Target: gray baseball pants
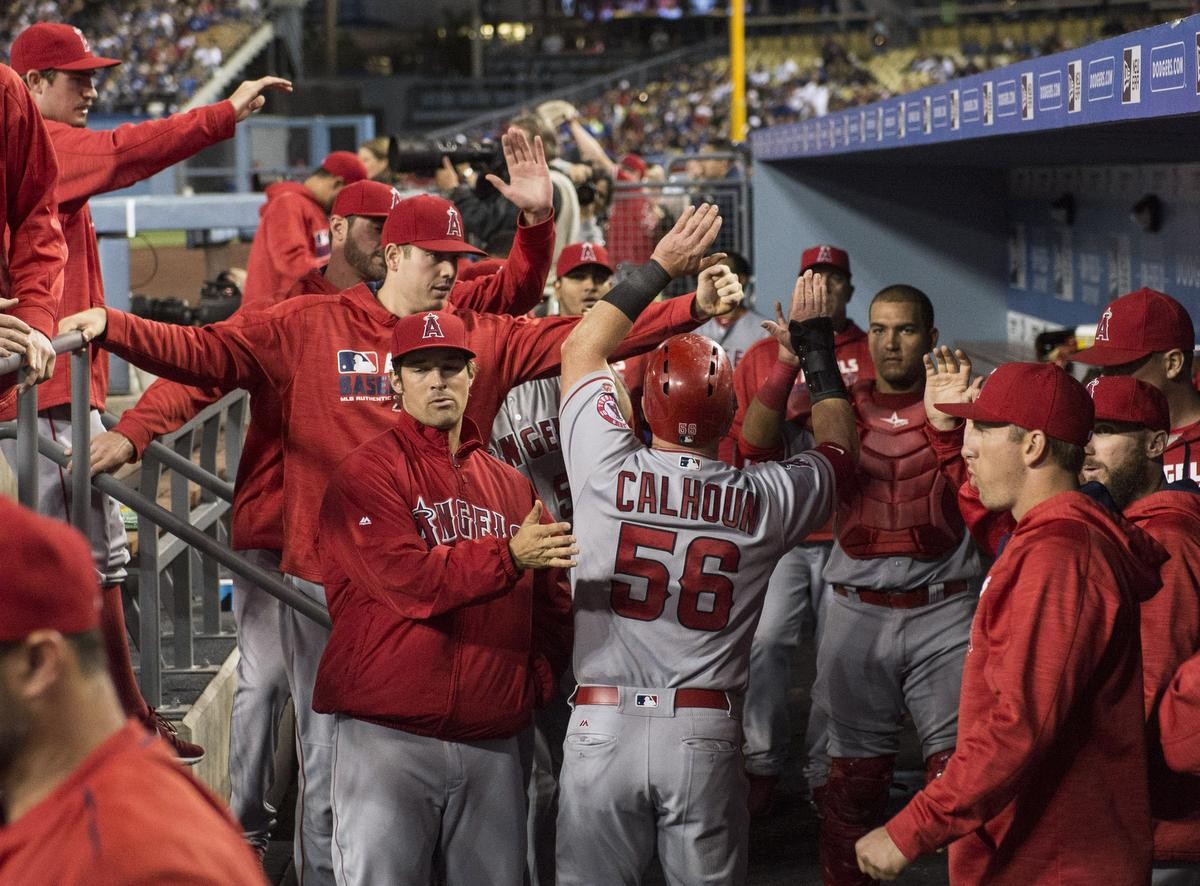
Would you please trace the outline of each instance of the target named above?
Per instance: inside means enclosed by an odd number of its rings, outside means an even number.
[[[521,886],[525,872],[525,789],[516,738],[471,742],[453,742],[417,735],[339,715],[335,719],[332,760],[333,862],[338,886],[428,886],[432,881],[434,855],[440,853],[445,886]]]

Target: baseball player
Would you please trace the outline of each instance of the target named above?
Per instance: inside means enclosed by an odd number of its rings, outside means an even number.
[[[62,292],[66,246],[55,208],[54,189],[59,171],[50,139],[31,96],[11,68],[0,63],[0,127],[5,134],[0,171],[0,241],[5,245],[0,252],[0,356],[25,353],[27,369],[22,372],[21,387],[50,378],[55,365],[55,355],[50,342]],[[4,401],[12,397],[11,392],[5,392]]]
[[[0,883],[174,883],[264,886],[264,875],[219,801],[172,760],[167,746],[125,717],[107,671],[105,644],[99,630],[101,599],[88,541],[75,530],[0,498],[0,515],[10,556],[0,582],[0,723],[4,723],[0,743]]]
[[[758,815],[769,812],[775,788],[783,771],[792,736],[788,707],[788,689],[804,623],[811,623],[815,641],[820,639],[826,604],[833,590],[822,576],[832,545],[832,527],[822,527],[781,558],[771,578],[751,652],[750,675],[743,720],[746,767],[750,785],[751,814]],[[790,393],[785,391],[788,422],[783,426],[784,455],[798,454],[811,445],[808,411],[809,403],[803,374],[784,368],[776,369],[777,362],[795,362],[771,339],[752,344],[742,362],[735,364],[734,384],[738,407],[730,437],[735,445],[732,464],[743,464],[744,456],[735,450],[747,407],[776,370],[796,378]],[[847,387],[876,375],[866,333],[846,316],[846,307],[853,294],[850,259],[845,250],[822,243],[802,251],[799,273],[812,270],[823,275],[831,303],[838,368]],[[826,716],[821,706],[811,705],[805,736],[806,759],[803,771],[813,803],[819,808],[829,766],[826,744]]]
[[[869,876],[892,879],[914,858],[949,845],[950,876],[953,883],[1037,884],[1066,883],[1144,884],[1149,881],[1152,850],[1138,622],[1139,603],[1158,590],[1165,553],[1149,536],[1077,489],[1093,424],[1093,404],[1083,387],[1055,364],[1010,363],[991,374],[974,403],[937,403],[944,414],[969,419],[962,451],[970,481],[987,510],[1010,514],[1016,526],[987,576],[974,623],[963,676],[957,747],[940,777],[930,783],[895,817],[857,842],[859,867]]]
[[[562,439],[572,491],[577,537],[585,540],[573,577],[575,610],[574,672],[579,684],[564,749],[558,825],[558,883],[563,884],[639,884],[656,848],[669,884],[731,884],[745,881],[748,822],[740,718],[750,642],[770,571],[779,555],[830,516],[836,480],[851,475],[855,437],[852,414],[833,357],[833,335],[820,276],[802,276],[793,295],[791,328],[807,356],[818,448],[785,461],[738,471],[716,458],[717,445],[733,417],[732,371],[727,356],[712,340],[696,335],[674,336],[656,349],[647,370],[643,405],[654,440],[648,449],[631,433],[618,408],[607,360],[640,312],[670,277],[686,273],[708,242],[695,228],[696,216],[689,207],[675,227],[680,237],[611,291],[583,320],[563,347]],[[699,276],[735,294],[737,283],[712,266]]]
[[[320,513],[321,559],[333,628],[319,666],[313,708],[335,716],[332,792],[334,869],[339,884],[429,883],[436,853],[448,884],[521,884],[525,867],[524,782],[516,735],[529,725],[532,707],[553,697],[555,675],[565,667],[571,644],[570,596],[560,569],[574,565],[575,544],[568,523],[541,523],[542,508],[527,478],[486,453],[478,429],[464,414],[476,368],[463,321],[447,311],[405,316],[394,325],[391,379],[403,406],[393,427],[353,450],[332,473]]]
[[[1160,389],[1169,403],[1172,433],[1163,458],[1164,471],[1168,483],[1183,479],[1200,480],[1200,470],[1197,466],[1200,451],[1200,394],[1192,384],[1193,355],[1195,343],[1193,323],[1186,310],[1176,300],[1161,292],[1144,288],[1120,297],[1109,304],[1099,318],[1094,345],[1071,356],[1072,360],[1101,367],[1104,375],[1131,375]]]
[[[331,247],[330,223],[327,217],[341,189],[347,185],[368,179],[366,168],[354,153],[334,150],[303,183],[288,181],[278,182],[265,188],[266,202],[260,209],[260,218],[247,261],[246,281],[243,288],[242,307],[255,310],[265,309],[283,300],[300,279],[329,262]]]
[[[979,555],[958,511],[954,486],[943,475],[925,437],[923,356],[937,340],[932,304],[922,291],[899,284],[880,291],[870,305],[869,341],[877,378],[856,383],[850,390],[862,438],[857,490],[839,506],[835,525],[836,539],[822,577],[834,587],[818,649],[813,702],[828,715],[827,738],[830,769],[822,798],[821,854],[824,882],[832,885],[868,883],[855,861],[854,842],[882,820],[906,708],[912,716],[922,748],[928,781],[936,778],[954,749],[960,680],[981,568]],[[762,388],[746,414],[742,435],[751,458],[780,445],[780,423],[791,380],[782,375],[778,383]]]
[[[271,77],[243,83],[228,100],[169,117],[103,132],[86,129],[89,109],[97,94],[92,83],[97,70],[118,65],[121,61],[94,55],[80,30],[64,24],[39,23],[22,30],[11,46],[12,65],[23,79],[44,120],[58,158],[59,174],[55,192],[68,249],[61,316],[105,303],[98,246],[87,200],[92,196],[128,186],[233,135],[234,127],[264,104],[263,91],[269,88],[291,90],[289,81]],[[92,490],[90,531],[105,599],[103,625],[115,683],[126,712],[171,741],[182,761],[194,763],[203,757],[204,749],[177,736],[172,725],[146,705],[132,671],[120,591],[129,557],[125,532],[116,501]],[[63,360],[49,383],[39,393],[39,434],[70,441],[70,363]],[[39,511],[65,520],[68,510],[66,472],[50,459],[39,459]],[[108,393],[108,360],[97,348],[92,352],[90,370],[91,428],[94,436],[104,432],[100,417]],[[15,419],[15,403],[0,405],[0,420]],[[0,445],[9,462],[15,465],[15,440]]]
[[[200,328],[171,326],[116,312],[87,312],[62,320],[61,329],[83,328],[90,337],[103,336],[101,344],[146,369],[181,382],[236,386],[270,385],[281,399],[284,464],[282,496],[283,530],[281,568],[299,590],[324,605],[316,541],[318,504],[330,470],[353,448],[391,425],[394,401],[385,371],[391,331],[398,317],[443,308],[454,279],[457,254],[476,251],[465,242],[458,210],[442,198],[424,194],[398,203],[386,220],[382,235],[388,271],[377,293],[362,285],[335,296],[312,296],[256,314],[241,324],[226,322]],[[297,866],[307,882],[332,882],[328,775],[332,738],[332,719],[312,712],[310,700],[317,663],[328,632],[303,616],[288,611],[282,628],[283,650],[296,712],[302,771],[302,807],[298,815]],[[461,311],[479,369],[468,413],[477,426],[490,427],[503,396],[517,383],[559,371],[559,348],[577,321],[573,318],[515,318]],[[621,348],[626,354],[649,348],[674,332],[694,328],[722,308],[715,292],[699,291],[695,297],[675,299],[654,308]],[[356,353],[371,359],[377,371],[357,374],[351,369]],[[510,186],[497,178],[498,186],[511,194]],[[542,236],[552,241],[549,225]]]

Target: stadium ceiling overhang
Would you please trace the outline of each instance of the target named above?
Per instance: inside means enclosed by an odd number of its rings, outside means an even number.
[[[1161,163],[1195,161],[1200,130],[1200,15],[1193,16],[1049,56],[1036,58],[820,118],[759,130],[751,135],[754,159],[765,162],[825,160],[837,163],[871,163],[881,165],[948,165],[1002,168],[1038,164]]]

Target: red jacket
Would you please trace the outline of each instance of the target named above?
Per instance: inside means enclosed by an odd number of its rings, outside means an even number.
[[[126,125],[107,131],[95,131],[54,121],[45,121],[61,168],[56,192],[68,253],[59,318],[105,304],[97,239],[87,201],[93,196],[130,186],[234,134],[236,118],[232,103],[224,101],[163,119]],[[70,361],[65,358],[58,360],[53,377],[39,388],[39,410],[70,403]],[[91,406],[103,410],[108,390],[108,357],[100,348],[91,349],[90,386]],[[15,417],[15,411],[0,412],[0,421]]]
[[[1200,421],[1171,431],[1172,438],[1163,456],[1165,478],[1168,483],[1187,478],[1200,481]],[[1185,460],[1188,468],[1187,472],[1183,471]]]
[[[116,886],[133,883],[170,883],[194,886],[266,886],[261,867],[223,804],[173,760],[164,744],[132,720],[98,746],[43,799],[19,819],[0,829],[0,884],[52,883],[67,886]]]
[[[269,383],[281,397],[285,468],[283,489],[284,535],[282,567],[285,572],[317,583],[323,579],[315,545],[319,505],[332,467],[357,446],[386,429],[394,422],[393,397],[386,371],[395,316],[385,309],[364,284],[334,296],[315,296],[289,301],[233,324],[228,321],[201,328],[172,326],[109,310],[104,346],[142,368],[184,383],[242,387]],[[560,369],[560,348],[579,318],[518,318],[461,311],[478,368],[467,413],[477,426],[489,428],[510,387],[528,380],[556,375]],[[691,316],[692,298],[681,298],[650,306],[626,338],[620,353],[627,354],[651,348],[667,336],[699,326]]]
[[[1165,760],[1175,770],[1200,776],[1200,653],[1188,659],[1177,671],[1162,698],[1158,713],[1158,723]]]
[[[282,551],[283,495],[282,407],[275,389],[262,378],[259,384],[251,385],[251,417],[236,478],[231,531],[231,547],[236,550],[266,549]],[[451,305],[489,312],[523,314],[541,300],[543,284],[551,262],[554,239],[553,224],[549,220],[537,226],[519,228],[504,272],[467,282],[456,281],[448,299]],[[114,430],[126,436],[134,446],[137,459],[154,438],[174,430],[233,388],[190,386],[162,379],[150,386],[134,408],[125,412]],[[320,270],[313,270],[297,284],[305,294],[337,294]],[[245,317],[249,312],[240,311],[231,321]]]
[[[443,740],[468,741],[513,736],[529,725],[532,707],[551,698],[554,677],[568,665],[572,633],[571,597],[560,570],[517,571],[507,546],[538,497],[527,479],[486,452],[476,427],[466,419],[459,449],[451,456],[446,432],[422,425],[403,412],[391,428],[355,449],[332,473],[320,512],[320,547],[325,589],[333,627],[319,667],[313,698],[314,711],[341,714]]]
[[[54,150],[42,118],[28,90],[11,68],[0,64],[0,131],[3,135],[0,183],[0,297],[20,299],[19,304],[6,312],[17,317],[49,338],[54,338],[63,282],[63,267],[66,260],[66,246],[56,210],[54,190],[58,171]]]
[[[1144,884],[1148,882],[1152,851],[1138,621],[1139,603],[1157,590],[1164,553],[1147,535],[1083,494],[1067,491],[1035,506],[1021,519],[985,581],[973,624],[962,683],[956,750],[944,771],[887,824],[887,832],[908,859],[949,845],[951,880],[963,884]]]
[[[266,309],[282,301],[300,279],[328,262],[331,249],[330,229],[326,210],[307,187],[297,182],[280,182],[266,188],[267,201],[260,209],[260,221],[253,240],[247,263],[247,275],[243,293],[242,308],[250,310]]]

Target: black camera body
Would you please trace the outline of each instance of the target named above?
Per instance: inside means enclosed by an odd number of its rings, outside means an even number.
[[[216,279],[202,283],[200,302],[194,308],[182,299],[173,297],[153,298],[144,295],[136,294],[131,297],[130,312],[137,316],[161,322],[187,326],[202,326],[228,319],[240,307],[242,294],[239,287],[223,272]]]
[[[431,175],[442,166],[442,157],[448,157],[453,165],[469,164],[481,172],[496,172],[504,167],[503,151],[499,143],[486,141],[461,143],[451,140],[402,138],[394,135],[389,138],[389,166],[393,172]]]

